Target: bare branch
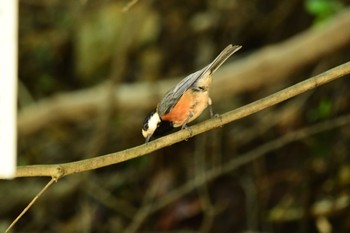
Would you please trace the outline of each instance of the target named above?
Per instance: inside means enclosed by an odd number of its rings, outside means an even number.
[[[56,179],[52,178],[40,191],[32,200],[27,206],[17,217],[9,226],[5,231],[5,233],[9,232],[11,229],[17,222],[31,207],[37,200],[52,184],[57,181]]]
[[[300,140],[309,136],[347,124],[350,122],[350,115],[346,115],[340,117],[300,129],[264,144],[254,149],[227,162],[221,166],[212,168],[212,169],[206,171],[206,176],[198,175],[181,186],[165,195],[160,199],[147,205],[143,205],[142,209],[140,209],[140,216],[129,225],[132,227],[138,227],[152,214],[160,210],[166,206],[208,182],[213,180],[247,164],[265,155],[269,152],[282,147],[289,143]],[[276,218],[276,213],[271,213],[270,219]]]
[[[215,76],[211,96],[214,101],[249,90],[259,88],[267,85],[270,86],[287,78],[291,73],[300,68],[333,53],[339,49],[349,45],[350,41],[350,30],[343,30],[350,27],[350,8],[342,12],[331,20],[328,24],[321,27],[312,28],[291,38],[281,43],[264,48],[252,55],[233,62],[222,67]],[[70,93],[60,94],[51,98],[44,99],[21,110],[18,115],[18,133],[21,135],[27,135],[35,132],[55,122],[64,121],[68,121],[77,122],[95,115],[99,113],[100,107],[104,105],[105,98],[106,83],[99,86]],[[131,111],[135,109],[143,109],[150,108],[156,104],[151,101],[143,101],[146,99],[152,100],[156,96],[161,96],[179,80],[165,80],[151,84],[143,83],[128,84],[118,85],[114,93],[114,97],[119,109],[123,109],[124,112]]]
[[[226,113],[216,118],[213,118],[195,125],[189,128],[163,137],[152,142],[122,151],[101,156],[74,162],[50,165],[39,165],[19,166],[17,169],[16,177],[41,176],[50,176],[56,179],[68,175],[91,170],[119,163],[148,154],[152,152],[202,133],[214,128],[219,127],[231,122],[242,118],[284,101],[288,99],[336,79],[343,77],[350,73],[350,62],[345,63],[319,75],[315,76],[297,84],[264,98],[242,107]]]

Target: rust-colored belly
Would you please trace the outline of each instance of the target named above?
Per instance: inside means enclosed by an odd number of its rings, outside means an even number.
[[[208,105],[208,91],[202,92],[195,92],[189,89],[179,100],[177,104],[173,108],[170,112],[160,117],[162,118],[160,119],[172,122],[174,127],[178,127],[182,126],[185,122],[189,123],[198,117]]]

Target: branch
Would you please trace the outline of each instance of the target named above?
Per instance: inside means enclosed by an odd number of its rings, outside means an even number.
[[[264,86],[270,86],[288,77],[291,73],[302,67],[325,57],[350,44],[350,30],[343,30],[350,27],[350,9],[346,9],[335,17],[323,27],[312,28],[293,37],[281,43],[264,48],[250,56],[245,57],[223,67],[216,73],[211,96],[214,100],[217,100],[249,90],[260,88]],[[18,117],[18,133],[21,135],[29,135],[55,122],[64,121],[78,122],[88,118],[99,113],[100,107],[104,105],[105,99],[106,85],[103,84],[96,87],[58,95],[51,98],[47,98],[26,107],[19,112]],[[179,81],[178,80],[165,80],[150,84],[145,82],[141,83],[119,85],[115,90],[114,97],[119,109],[123,109],[123,112],[132,111],[135,109],[146,109],[150,108],[156,104],[151,101],[143,101],[146,99],[152,100],[156,96],[161,96]]]
[[[347,62],[319,75],[315,76],[297,84],[264,98],[242,107],[226,113],[216,118],[210,119],[195,125],[186,130],[182,130],[153,141],[149,143],[134,147],[126,150],[105,155],[89,159],[82,160],[74,162],[50,165],[39,165],[19,166],[17,169],[16,177],[41,176],[49,176],[58,179],[64,176],[91,170],[119,163],[148,154],[152,152],[189,138],[215,128],[220,127],[226,124],[257,112],[286,100],[300,94],[336,79],[343,77],[350,73],[350,62]]]
[[[5,233],[9,232],[11,229],[18,221],[30,208],[38,199],[53,183],[57,181],[53,177],[41,190],[32,200],[27,206],[17,217],[8,227],[5,231]]]
[[[266,143],[244,154],[237,156],[237,158],[232,159],[221,166],[207,170],[205,176],[200,175],[195,177],[179,187],[163,196],[163,197],[143,206],[135,216],[139,216],[136,223],[132,222],[129,227],[139,227],[146,219],[150,215],[155,213],[171,203],[179,199],[202,185],[241,167],[267,154],[270,152],[282,147],[289,143],[294,142],[318,133],[348,124],[350,121],[350,114],[340,117],[303,128],[287,134],[281,137]],[[272,221],[276,219],[278,213],[274,213],[273,209],[269,217]]]

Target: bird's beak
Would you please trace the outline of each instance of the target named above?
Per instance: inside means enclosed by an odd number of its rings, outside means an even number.
[[[145,143],[148,143],[151,138],[152,135],[148,135],[146,138]]]

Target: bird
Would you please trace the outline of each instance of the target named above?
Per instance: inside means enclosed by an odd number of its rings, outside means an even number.
[[[230,44],[225,48],[222,51],[212,62],[203,68],[187,76],[183,79],[173,88],[168,91],[157,105],[146,117],[143,122],[142,133],[147,144],[153,136],[162,135],[177,127],[181,127],[181,129],[187,128],[187,124],[195,119],[209,106],[210,113],[211,117],[214,116],[212,109],[212,102],[209,96],[209,90],[212,83],[212,74],[233,54],[239,50],[243,46]]]

